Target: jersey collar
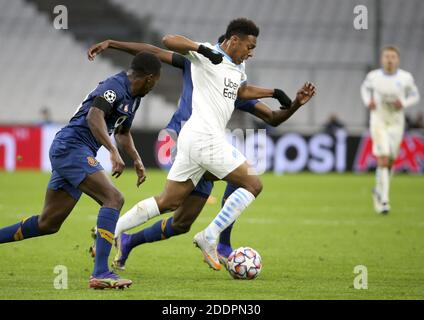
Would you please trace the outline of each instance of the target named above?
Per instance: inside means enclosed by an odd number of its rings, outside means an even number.
[[[399,70],[399,68],[397,68],[395,73],[392,74],[386,73],[387,72],[383,69],[385,68],[382,68],[380,69],[383,75],[389,77],[396,76],[398,74]]]
[[[132,97],[132,96],[131,93],[131,85],[130,81],[128,77],[127,71],[122,71],[121,73],[123,77],[125,85],[126,90],[129,96]],[[133,98],[137,98],[135,97],[133,97]]]
[[[234,63],[231,57],[221,48],[219,43],[218,42],[215,46],[215,49],[222,54],[232,63]]]

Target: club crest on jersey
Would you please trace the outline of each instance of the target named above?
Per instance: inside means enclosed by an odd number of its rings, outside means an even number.
[[[93,157],[89,156],[88,158],[87,156],[87,160],[89,165],[94,167],[98,165],[98,161]]]
[[[116,93],[112,90],[108,90],[104,92],[104,95],[103,95],[106,100],[111,104],[116,100]]]

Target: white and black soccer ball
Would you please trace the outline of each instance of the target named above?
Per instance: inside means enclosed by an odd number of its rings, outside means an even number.
[[[116,93],[112,90],[108,90],[104,92],[104,95],[103,95],[106,100],[111,104],[116,100]]]
[[[236,249],[229,255],[227,265],[228,263],[228,270],[231,275],[234,279],[242,279],[251,280],[256,278],[259,274],[262,268],[262,262],[261,257],[257,251],[249,247],[241,247]]]

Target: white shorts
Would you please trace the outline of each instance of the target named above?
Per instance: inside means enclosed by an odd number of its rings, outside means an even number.
[[[393,126],[389,126],[381,124],[371,126],[370,133],[371,133],[373,154],[377,157],[382,156],[387,156],[392,159],[396,159],[398,155],[403,136],[403,126],[399,126],[397,125]]]
[[[237,168],[246,161],[244,155],[233,146],[222,136],[195,133],[188,130],[183,129],[178,137],[177,148],[177,155],[169,172],[167,179],[182,182],[191,179],[195,187],[204,173],[208,171],[218,178],[222,179]]]

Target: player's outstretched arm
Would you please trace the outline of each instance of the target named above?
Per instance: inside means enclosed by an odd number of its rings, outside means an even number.
[[[97,141],[105,147],[110,153],[111,160],[112,164],[112,176],[119,177],[122,173],[124,169],[125,165],[121,157],[117,148],[113,144],[108,134],[107,127],[105,120],[105,109],[107,108],[108,102],[102,98],[98,96],[93,103],[93,107],[91,107],[87,115],[86,119],[89,126],[90,130]],[[103,99],[104,103],[100,100],[98,99]]]
[[[134,142],[129,128],[125,127],[121,125],[115,131],[114,135],[116,140],[118,144],[130,157],[133,161],[137,176],[137,188],[146,180],[145,168],[143,164],[140,156],[137,150],[136,150]]]
[[[222,62],[223,58],[222,54],[212,49],[201,44],[199,44],[183,36],[177,35],[166,35],[162,40],[164,45],[169,49],[175,52],[185,55],[189,53],[189,51],[194,51],[199,53],[206,57],[214,64],[218,64]]]
[[[312,83],[306,82],[298,91],[295,99],[292,103],[289,109],[284,108],[280,107],[280,110],[273,110],[266,104],[260,101],[254,105],[254,115],[266,122],[268,124],[273,126],[277,126],[289,119],[301,106],[305,104],[315,95],[316,91],[315,87]]]
[[[238,99],[249,100],[264,98],[273,98],[277,99],[280,103],[282,107],[286,108],[290,108],[292,104],[291,99],[287,96],[283,90],[279,89],[269,89],[251,85],[242,85],[238,91]]]
[[[141,52],[146,52],[151,53],[157,56],[163,63],[172,64],[172,60],[173,52],[148,44],[144,43],[128,42],[124,42],[113,40],[106,40],[99,43],[92,45],[87,51],[87,56],[90,61],[94,60],[96,56],[109,48],[114,49],[128,53],[134,56]]]

